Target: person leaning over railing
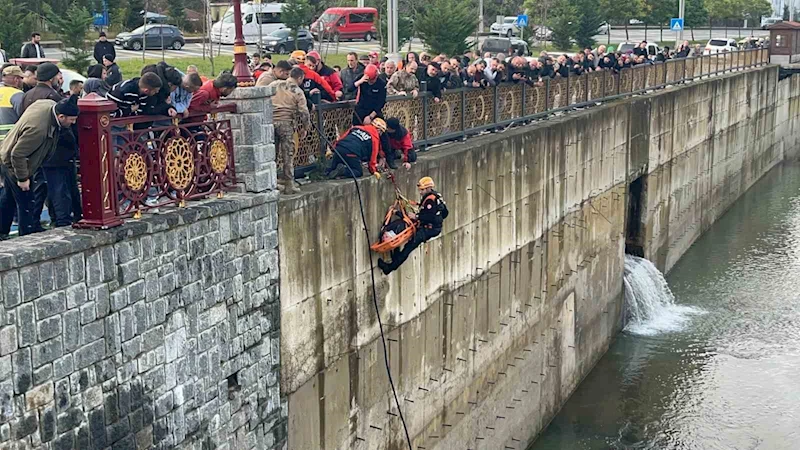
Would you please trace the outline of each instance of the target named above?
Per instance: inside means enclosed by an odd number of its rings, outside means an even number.
[[[334,92],[336,100],[340,100],[343,96],[343,85],[339,75],[336,71],[325,64],[322,59],[320,54],[316,51],[310,51],[307,56],[307,64],[312,61],[314,65],[313,69],[329,84]]]
[[[148,98],[157,94],[162,87],[162,82],[158,75],[151,73],[147,73],[138,77],[118,83],[112,87],[111,91],[107,94],[106,98],[117,105],[117,109],[110,114],[113,118],[125,117],[138,114],[146,108]]]
[[[210,113],[217,105],[220,99],[228,96],[236,89],[238,81],[236,77],[229,72],[222,72],[216,79],[205,82],[201,88],[193,94],[189,109],[190,112]]]
[[[419,92],[419,82],[415,75],[417,68],[416,62],[412,62],[406,63],[402,70],[399,70],[392,75],[387,85],[387,93],[390,95],[409,95],[416,97]]]
[[[434,102],[438,104],[441,100],[442,94],[442,86],[439,77],[439,64],[435,62],[432,62],[427,65],[425,76],[423,80],[426,84],[427,91],[432,94]]]
[[[306,99],[302,89],[298,86],[303,83],[304,73],[298,66],[291,69],[288,79],[275,81],[268,86],[275,90],[272,97],[273,113],[273,119],[277,150],[283,161],[281,172],[278,176],[278,182],[284,193],[291,194],[299,192],[294,180],[294,159],[295,147],[294,132],[298,132],[300,139],[304,138],[309,126],[309,111],[306,105]]]
[[[256,83],[256,86],[269,86],[274,81],[287,79],[292,66],[287,60],[282,60],[277,62],[273,68],[260,75]]]
[[[391,152],[387,152],[387,158],[393,158],[399,154],[402,158],[403,165],[406,169],[410,169],[412,163],[416,162],[417,156],[414,150],[411,135],[406,128],[401,125],[399,119],[395,117],[391,117],[386,120],[387,128],[386,135],[388,139]]]
[[[0,240],[8,237],[15,210],[18,219],[20,236],[42,231],[40,218],[45,198],[46,189],[40,189],[37,185],[45,183],[41,168],[43,163],[52,156],[56,149],[61,129],[69,127],[75,123],[78,115],[77,96],[57,102],[47,99],[39,100],[28,108],[0,145],[0,173],[3,179],[4,188],[0,197]]]

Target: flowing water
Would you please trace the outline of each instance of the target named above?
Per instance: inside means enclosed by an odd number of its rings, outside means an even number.
[[[665,279],[650,263],[635,257],[626,257],[625,276],[627,321],[625,329],[530,450],[671,449],[767,450],[800,449],[800,166],[779,166],[756,184],[715,224],[686,253]]]

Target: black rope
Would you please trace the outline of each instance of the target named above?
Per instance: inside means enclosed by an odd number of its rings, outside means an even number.
[[[383,353],[387,374],[394,398],[403,427],[407,441],[409,450],[413,450],[412,444],[406,422],[401,409],[393,379],[391,374],[384,328],[380,314],[377,298],[377,293],[371,249],[369,247],[370,235],[365,213],[362,195],[359,186],[358,179],[352,169],[346,162],[344,158],[331,143],[313,120],[311,120],[313,126],[320,137],[325,143],[336,155],[347,168],[354,183],[359,203],[360,212],[365,234],[368,249],[372,287],[372,296],[380,331],[383,348]]]

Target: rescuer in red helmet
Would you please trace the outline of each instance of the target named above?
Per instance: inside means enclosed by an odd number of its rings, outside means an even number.
[[[386,102],[386,82],[379,78],[379,69],[374,65],[369,63],[364,70],[364,74],[361,79],[357,80],[354,84],[358,90],[356,99],[357,103],[355,109],[353,121],[353,125],[368,125],[376,118],[382,118],[382,109]]]

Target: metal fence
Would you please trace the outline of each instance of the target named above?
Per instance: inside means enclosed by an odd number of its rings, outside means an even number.
[[[596,102],[631,95],[713,75],[765,65],[769,60],[768,49],[748,49],[636,66],[616,73],[609,71],[590,72],[583,75],[551,79],[535,85],[505,83],[489,88],[462,88],[445,91],[440,102],[434,102],[431,95],[423,92],[416,98],[401,96],[389,97],[383,111],[384,117],[398,117],[411,134],[416,148],[423,148],[429,145],[460,138],[494,128],[533,119],[562,110],[589,105]],[[320,103],[312,114],[312,120],[316,122],[316,128],[323,131],[329,141],[333,142],[351,126],[354,102]],[[310,132],[299,143],[295,158],[298,173],[305,173],[325,152],[325,143],[316,132]]]

